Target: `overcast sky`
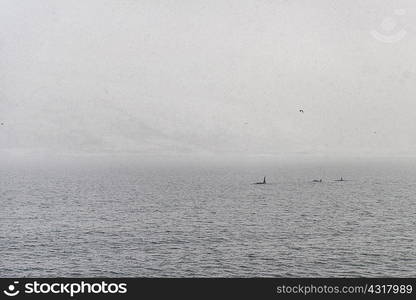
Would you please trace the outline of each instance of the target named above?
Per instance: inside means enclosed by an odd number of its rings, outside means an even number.
[[[129,153],[161,155],[192,154],[227,155],[231,154],[254,155],[416,155],[416,1],[345,1],[323,0],[307,1],[237,0],[229,1],[183,0],[179,1],[135,0],[89,0],[67,1],[45,0],[30,1],[0,0],[0,123],[0,152],[5,153]]]

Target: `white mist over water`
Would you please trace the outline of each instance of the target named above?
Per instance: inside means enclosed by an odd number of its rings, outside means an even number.
[[[234,0],[135,1],[121,0],[56,1],[52,0],[24,1],[2,0],[0,14],[0,122],[0,157],[5,153],[130,153],[162,155],[212,154],[221,156],[225,153],[256,155],[268,154],[391,155],[414,155],[416,148],[416,131],[414,119],[416,86],[416,68],[414,56],[416,41],[414,32],[416,7],[414,0],[386,1],[282,1]],[[385,43],[372,36],[373,31],[387,36],[386,29],[408,33],[396,43]]]

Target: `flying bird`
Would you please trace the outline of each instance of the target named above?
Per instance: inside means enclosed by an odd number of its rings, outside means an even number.
[[[300,109],[299,112],[304,113],[304,110],[302,109]]]

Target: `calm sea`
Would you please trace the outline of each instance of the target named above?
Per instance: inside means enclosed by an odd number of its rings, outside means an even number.
[[[416,165],[412,163],[372,163],[355,162],[345,163],[228,164],[222,166],[218,164],[164,165],[117,164],[8,167],[0,170],[0,273],[1,277],[42,276],[77,276],[216,277],[277,277],[416,276]],[[262,180],[267,175],[268,185],[256,185],[251,183]],[[342,176],[347,181],[341,182],[333,181]],[[310,182],[322,178],[322,183]]]

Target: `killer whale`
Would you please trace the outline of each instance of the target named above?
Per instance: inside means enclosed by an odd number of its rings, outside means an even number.
[[[264,175],[264,178],[262,182],[257,182],[254,184],[266,184],[266,178]]]

